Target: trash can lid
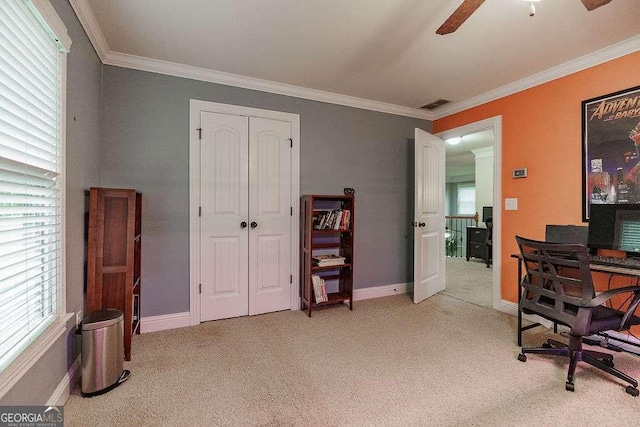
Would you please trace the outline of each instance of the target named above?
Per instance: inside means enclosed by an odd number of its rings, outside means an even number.
[[[123,315],[122,311],[115,309],[108,308],[96,311],[92,313],[85,317],[82,323],[82,331],[94,330],[104,328],[109,326],[114,325],[123,320]]]

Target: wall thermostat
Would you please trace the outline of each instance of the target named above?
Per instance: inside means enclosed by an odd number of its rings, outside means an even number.
[[[527,176],[527,168],[521,168],[519,169],[514,169],[513,172],[513,178],[526,178]]]

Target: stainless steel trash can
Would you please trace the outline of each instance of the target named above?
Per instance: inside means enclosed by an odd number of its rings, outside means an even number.
[[[82,323],[81,383],[81,389],[83,396],[91,396],[104,393],[115,387],[128,378],[129,372],[123,370],[124,347],[123,342],[123,314],[120,310],[112,309],[104,309],[92,313],[85,317]]]

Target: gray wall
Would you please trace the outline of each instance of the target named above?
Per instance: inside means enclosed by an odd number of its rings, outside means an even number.
[[[413,134],[415,126],[431,132],[431,122],[185,79],[102,65],[68,2],[64,0],[51,0],[66,26],[73,43],[68,59],[67,108],[66,256],[66,299],[68,313],[83,310],[86,256],[85,218],[89,205],[84,192],[92,185],[132,187],[144,192],[142,316],[147,316],[189,311],[188,132],[189,98],[295,113],[301,115],[301,193],[341,193],[344,186],[356,188],[357,211],[355,288],[359,288],[412,281],[412,231],[409,227],[412,217]],[[78,354],[72,318],[65,333],[15,386],[0,401],[0,405],[43,404],[49,399]]]
[[[412,281],[412,232],[410,228],[412,204],[413,137],[416,126],[431,132],[431,122],[186,79],[110,66],[103,66],[102,141],[103,145],[102,186],[135,188],[143,192],[142,317],[189,311],[189,173],[188,168],[189,136],[189,99],[197,99],[300,114],[301,120],[301,193],[322,193],[341,194],[344,187],[355,187],[357,208],[355,287],[360,288]]]
[[[51,0],[52,4],[65,24],[72,41],[72,47],[67,59],[67,93],[66,184],[66,256],[66,296],[67,312],[76,312],[83,309],[84,297],[83,293],[85,260],[85,213],[88,209],[83,192],[90,186],[100,184],[100,103],[102,65],[67,0]],[[45,404],[66,373],[78,354],[74,332],[74,318],[69,323],[65,333],[32,368],[0,401],[0,405],[32,404],[37,405]]]

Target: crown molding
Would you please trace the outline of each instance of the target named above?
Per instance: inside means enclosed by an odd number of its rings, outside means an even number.
[[[494,151],[493,146],[487,146],[489,147],[484,147],[476,149],[471,150],[475,157],[475,159],[479,159],[493,157]]]
[[[88,0],[69,0],[70,3],[79,20],[94,48],[101,61],[104,63],[105,58],[110,51],[108,44],[95,17],[93,11],[87,1]]]
[[[92,10],[87,0],[69,0],[77,16],[99,57],[104,64],[151,72],[254,90],[334,104],[426,120],[433,120],[433,113],[425,110],[380,102],[313,89],[290,85],[197,67],[111,51]]]
[[[433,114],[428,111],[370,100],[318,90],[233,74],[209,69],[190,66],[182,64],[111,51],[106,56],[102,63],[110,65],[168,75],[236,87],[334,104],[391,114],[428,120],[433,120]]]
[[[471,108],[472,108],[519,92],[551,81],[586,69],[640,50],[640,36],[636,36],[597,51],[562,64],[496,89],[482,94],[464,101],[456,102],[434,112],[433,121]]]
[[[237,87],[362,109],[433,121],[516,93],[640,50],[640,36],[636,36],[613,45],[493,90],[463,101],[453,103],[434,111],[430,111],[380,102],[313,89],[290,85],[208,69],[111,51],[92,10],[87,0],[69,0],[79,20],[102,62],[105,64]]]

